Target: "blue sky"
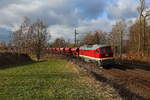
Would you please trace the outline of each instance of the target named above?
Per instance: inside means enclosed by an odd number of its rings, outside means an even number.
[[[75,26],[80,34],[81,34],[93,31],[97,31],[101,30],[106,31],[111,31],[111,27],[115,22],[116,21],[120,19],[130,20],[134,20],[137,16],[137,12],[138,0],[0,0],[0,16],[1,14],[0,21],[0,40],[4,40],[8,41],[9,32],[17,29],[22,21],[24,16],[28,16],[31,20],[42,19],[48,26],[48,30],[52,36],[52,40],[53,40],[58,37],[63,37],[67,40],[68,39],[73,39],[73,34]]]

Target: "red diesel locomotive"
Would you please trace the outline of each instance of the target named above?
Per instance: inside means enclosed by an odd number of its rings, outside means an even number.
[[[112,46],[106,45],[99,45],[95,44],[97,45],[87,45],[80,47],[79,52],[79,56],[85,60],[86,61],[90,61],[96,63],[98,64],[96,65],[100,65],[113,64],[113,53],[111,47]]]
[[[46,50],[51,50],[52,54],[53,53],[61,54],[73,57],[78,57],[85,60],[85,61],[92,62],[96,63],[97,65],[101,66],[109,64],[113,64],[114,63],[113,58],[113,52],[111,48],[111,46],[105,44],[101,45],[100,44],[96,44],[94,45],[86,45],[82,46],[79,48],[56,48],[48,49]]]

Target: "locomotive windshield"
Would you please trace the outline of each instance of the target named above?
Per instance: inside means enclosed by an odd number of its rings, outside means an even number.
[[[105,53],[105,48],[100,48],[100,53]]]

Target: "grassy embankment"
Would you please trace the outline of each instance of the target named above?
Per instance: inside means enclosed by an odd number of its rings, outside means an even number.
[[[15,66],[4,69],[0,69],[0,100],[18,100],[22,99],[29,100],[76,100],[105,100],[109,99],[104,96],[104,91],[99,91],[99,85],[92,80],[85,72],[81,72],[76,65],[72,64],[71,63],[64,60],[56,59],[52,59],[48,61],[35,63],[18,66]]]

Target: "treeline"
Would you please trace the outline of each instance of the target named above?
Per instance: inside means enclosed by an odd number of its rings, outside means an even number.
[[[130,21],[127,23],[123,20],[117,21],[113,26],[111,32],[107,33],[109,32],[98,31],[84,34],[79,36],[77,41],[76,47],[79,47],[86,44],[110,44],[112,47],[116,55],[126,53],[135,52],[139,52],[140,55],[150,56],[150,25],[147,24],[149,23],[146,23],[145,28],[145,33],[142,32],[141,34],[140,29],[144,29],[139,27],[143,27],[143,24],[140,24],[140,22],[138,18],[134,23]],[[50,47],[73,47],[76,45],[73,43],[71,43],[67,41],[66,42],[64,38],[57,38],[55,41],[50,44]],[[145,34],[145,36],[142,35]],[[149,21],[148,19],[147,22]],[[143,23],[143,19],[142,22]]]

